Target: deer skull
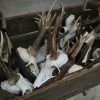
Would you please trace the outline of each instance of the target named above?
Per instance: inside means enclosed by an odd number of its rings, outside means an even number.
[[[79,25],[78,21],[80,20],[80,16],[75,22],[74,24],[71,23],[70,25],[66,27],[66,29],[68,33],[68,34],[63,37],[60,41],[60,47],[63,48],[64,48],[65,43],[76,35],[76,30],[77,30]],[[73,18],[73,20],[74,20],[74,19]]]
[[[20,74],[18,72],[18,74],[20,77],[17,83],[16,82],[16,86],[18,86],[21,90],[23,95],[27,94],[32,93],[33,89],[32,83],[31,83],[25,78]]]
[[[46,62],[44,63],[42,68],[38,76],[33,85],[34,88],[39,87],[48,80],[56,76],[52,76],[52,72],[55,71],[53,70],[57,68],[60,73],[60,70],[58,69],[68,61],[68,56],[60,50],[59,50],[57,51],[59,55],[57,59],[55,60],[50,57],[50,55],[47,55],[46,60]]]
[[[19,80],[15,83],[17,84],[12,84],[8,81],[10,80],[7,80],[3,82],[1,82],[1,87],[2,89],[15,94],[20,94],[22,92],[23,95],[27,94],[32,93],[33,87],[32,88],[32,83],[31,83],[25,78],[20,74],[18,72],[19,78]]]

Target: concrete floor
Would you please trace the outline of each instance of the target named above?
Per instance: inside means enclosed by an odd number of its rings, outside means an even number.
[[[6,18],[9,17],[17,16],[27,14],[36,12],[40,11],[44,11],[49,9],[55,0],[42,0],[42,3],[41,0],[0,0],[0,12],[1,10]],[[64,7],[68,7],[70,6],[83,4],[84,0],[58,0],[61,5]],[[59,8],[60,7],[58,3],[58,2],[57,2],[54,8],[55,10],[55,8]]]
[[[100,85],[97,86],[87,91],[87,95],[85,96],[84,97],[82,93],[81,93],[75,96],[65,100],[100,100]]]

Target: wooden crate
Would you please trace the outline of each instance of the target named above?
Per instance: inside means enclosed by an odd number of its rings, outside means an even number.
[[[68,76],[63,78],[63,79],[51,84],[47,86],[34,91],[33,92],[33,93],[28,95],[22,96],[16,96],[0,89],[0,100],[65,100],[65,98],[68,98],[86,90],[100,83],[100,77],[99,79],[100,73],[100,66],[96,66],[89,69],[85,69],[78,72],[72,74]],[[23,15],[20,16],[8,18],[6,19],[7,23],[7,28],[8,34],[10,37],[13,44],[17,46],[21,46],[26,47],[31,44],[36,36],[36,34],[37,28],[32,20],[33,20],[33,16],[35,16],[35,13],[31,14]],[[82,5],[73,5],[75,6],[67,7],[65,9],[67,13],[68,14],[76,14],[78,15],[82,13]],[[59,14],[60,9],[56,9],[52,11],[54,12],[58,12]],[[31,41],[27,42],[25,42],[29,40]]]

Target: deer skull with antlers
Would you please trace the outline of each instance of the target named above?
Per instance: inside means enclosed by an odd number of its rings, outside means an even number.
[[[68,61],[68,56],[62,51],[58,49],[57,51],[56,46],[57,48],[56,43],[56,35],[58,32],[58,30],[62,21],[64,13],[64,9],[62,6],[62,11],[61,15],[58,16],[55,23],[54,29],[51,29],[51,25],[49,25],[48,33],[49,33],[48,43],[46,44],[48,44],[47,49],[47,54],[45,63],[44,63],[42,68],[38,76],[33,85],[34,88],[38,88],[47,81],[52,78],[56,77],[56,74],[54,77],[52,74],[55,69],[58,69],[58,73],[60,73],[60,72],[59,68],[63,65]]]

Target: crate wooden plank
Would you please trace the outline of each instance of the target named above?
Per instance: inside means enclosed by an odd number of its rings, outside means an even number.
[[[24,96],[23,98],[23,96],[15,99],[18,100],[65,100],[65,98],[68,98],[81,92],[84,90],[88,89],[98,84],[100,84],[100,66],[95,67],[90,69],[87,69],[83,70],[77,74],[78,73],[76,73],[69,77],[66,77],[61,80],[51,84],[41,89],[34,91],[32,94]]]
[[[33,17],[34,16],[35,18],[36,14],[36,13],[40,13],[38,12],[36,12],[32,14],[28,14],[15,17],[9,18],[7,18],[7,30],[8,34],[10,37],[19,35],[27,33],[32,32],[37,30],[36,25],[34,22]],[[70,7],[65,7],[65,9],[68,15],[69,14],[79,14],[77,13],[81,12],[81,5],[77,5],[79,6],[75,5]],[[58,12],[58,13],[62,10],[58,9],[54,9],[56,10],[53,10],[53,12]]]
[[[1,89],[0,90],[0,100],[13,100],[13,99],[17,97],[13,94],[11,93],[9,93]]]

